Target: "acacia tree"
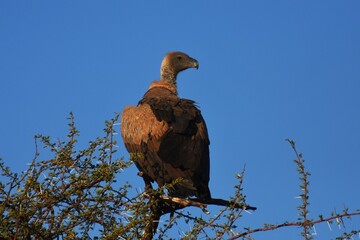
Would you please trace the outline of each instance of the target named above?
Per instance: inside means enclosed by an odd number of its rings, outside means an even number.
[[[340,213],[331,213],[328,217],[320,216],[316,219],[308,219],[309,192],[308,188],[309,182],[302,155],[297,152],[294,141],[288,140],[296,157],[295,161],[300,178],[301,204],[298,208],[300,218],[296,221],[287,221],[281,224],[266,224],[258,228],[240,228],[236,226],[244,211],[255,210],[256,208],[246,204],[242,186],[245,170],[235,176],[239,182],[234,187],[234,195],[227,200],[215,199],[203,202],[198,199],[183,199],[166,197],[166,189],[171,188],[173,183],[157,189],[152,189],[145,192],[136,192],[129,182],[119,180],[126,170],[132,165],[132,161],[116,157],[116,142],[113,137],[116,132],[113,126],[118,122],[119,114],[111,120],[105,122],[104,136],[90,142],[87,148],[78,150],[76,146],[79,132],[75,126],[73,115],[69,116],[69,130],[65,141],[52,141],[52,137],[40,135],[35,136],[35,143],[36,153],[27,170],[19,174],[10,170],[0,158],[0,173],[2,177],[0,184],[0,239],[89,239],[94,237],[104,239],[164,239],[174,237],[173,228],[183,221],[190,225],[192,229],[184,230],[175,238],[192,239],[204,238],[253,239],[256,232],[264,232],[292,226],[299,226],[304,239],[312,239],[310,232],[313,226],[322,222],[336,221],[342,225],[347,217],[360,215],[360,211],[350,211],[346,208]],[[211,217],[205,216],[208,212],[206,207],[210,204],[220,205],[217,213]],[[41,146],[51,154],[47,160],[39,160]],[[191,206],[200,208],[204,213],[199,216],[186,210]],[[344,239],[359,233],[360,229],[355,229],[338,237]],[[171,215],[159,225],[160,216]]]

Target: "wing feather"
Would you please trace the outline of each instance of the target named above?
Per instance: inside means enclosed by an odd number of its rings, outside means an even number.
[[[190,100],[177,98],[177,95],[165,88],[158,87],[150,89],[139,103],[137,107],[126,107],[123,113],[121,126],[121,130],[125,145],[127,149],[130,153],[136,153],[138,157],[135,162],[138,168],[150,177],[152,181],[156,181],[160,185],[171,182],[179,177],[184,181],[177,185],[171,194],[178,196],[185,196],[196,195],[202,197],[210,197],[210,192],[208,188],[209,176],[209,140],[205,122],[199,109],[195,106],[195,102]]]

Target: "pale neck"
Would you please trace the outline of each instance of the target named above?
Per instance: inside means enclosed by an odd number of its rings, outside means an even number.
[[[177,74],[176,74],[172,71],[169,69],[165,67],[163,67],[162,66],[160,75],[160,80],[174,85],[176,87],[177,84],[176,80]]]

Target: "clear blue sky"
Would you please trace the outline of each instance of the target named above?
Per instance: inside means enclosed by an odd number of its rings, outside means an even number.
[[[294,154],[285,139],[292,138],[297,142],[298,150],[303,152],[307,169],[312,173],[310,189],[310,218],[346,207],[353,209],[360,208],[360,195],[358,188],[360,181],[360,5],[359,1],[206,1],[0,1],[0,156],[16,171],[24,170],[33,157],[35,149],[33,135],[41,133],[65,140],[68,114],[72,110],[81,134],[80,147],[101,134],[106,119],[110,119],[127,105],[135,105],[153,80],[158,79],[160,63],[166,52],[176,50],[184,51],[199,61],[200,67],[198,71],[192,69],[182,73],[178,78],[179,96],[196,100],[207,123],[211,141],[211,189],[213,197],[226,198],[233,192],[232,186],[236,183],[234,176],[246,164],[244,189],[248,203],[258,207],[258,211],[241,219],[238,227],[260,227],[264,223],[281,223],[286,220],[297,220],[296,207],[299,203],[298,176],[293,162]],[[297,228],[252,236],[258,239],[299,239]],[[332,231],[324,224],[317,227],[317,239],[332,239],[342,232],[334,224]],[[133,179],[128,179],[135,187],[144,187],[134,168]],[[119,137],[120,155],[128,156]],[[359,226],[360,220],[354,219],[346,227]]]

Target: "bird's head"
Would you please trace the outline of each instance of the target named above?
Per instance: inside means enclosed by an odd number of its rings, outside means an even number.
[[[199,65],[198,61],[197,60],[192,58],[186,54],[181,52],[171,52],[167,54],[166,55],[163,60],[161,66],[161,80],[171,83],[175,85],[176,85],[176,78],[178,73],[189,68],[194,68],[198,69]]]

